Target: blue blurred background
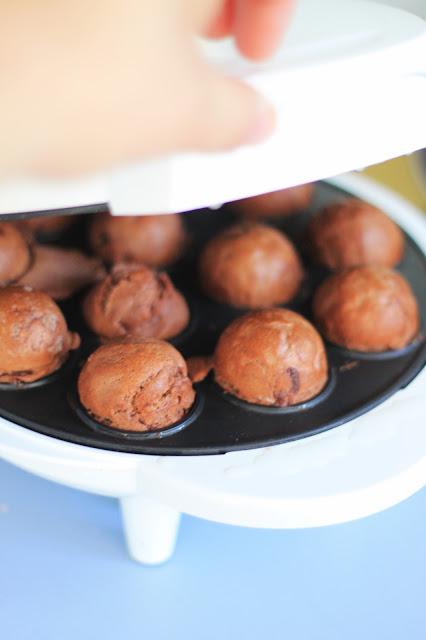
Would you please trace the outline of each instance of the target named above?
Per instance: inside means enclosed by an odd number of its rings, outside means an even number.
[[[426,490],[387,512],[353,523],[314,530],[278,531],[242,529],[184,517],[175,554],[169,563],[156,568],[147,568],[133,563],[127,555],[123,541],[119,509],[116,501],[75,491],[32,476],[0,461],[0,638],[7,640],[68,640],[100,638],[104,640],[153,638],[160,640],[239,638],[276,640],[286,638],[297,640],[424,639],[426,624]]]

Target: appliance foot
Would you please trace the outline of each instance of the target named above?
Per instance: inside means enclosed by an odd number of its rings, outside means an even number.
[[[166,561],[173,555],[180,519],[180,513],[169,507],[140,495],[122,497],[120,501],[127,545],[130,556],[137,562],[149,565],[156,565]]]

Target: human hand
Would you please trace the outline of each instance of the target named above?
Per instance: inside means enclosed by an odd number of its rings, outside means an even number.
[[[204,33],[213,36],[233,34],[243,54],[256,59],[269,55],[278,43],[287,20],[292,0],[136,0],[75,0],[71,3],[66,0],[22,0],[0,4],[0,138],[2,142],[0,170],[4,172],[54,175],[59,176],[99,170],[157,155],[182,150],[216,150],[259,141],[270,133],[274,125],[273,109],[249,87],[218,72],[203,60],[194,44],[195,36]]]

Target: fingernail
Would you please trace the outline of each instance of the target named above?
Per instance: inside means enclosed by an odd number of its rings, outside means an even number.
[[[276,112],[272,105],[262,98],[259,98],[258,108],[256,112],[254,120],[244,141],[246,145],[260,143],[271,135],[275,128],[276,124]]]

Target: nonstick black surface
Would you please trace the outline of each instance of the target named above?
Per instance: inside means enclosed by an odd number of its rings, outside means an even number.
[[[0,415],[22,426],[56,438],[97,448],[136,453],[178,455],[216,454],[236,450],[267,446],[306,437],[338,426],[368,411],[405,386],[420,372],[426,361],[426,344],[422,337],[404,351],[381,354],[360,354],[329,345],[327,349],[330,368],[330,383],[319,397],[302,405],[281,409],[248,405],[224,393],[215,383],[212,375],[196,386],[197,403],[185,422],[163,432],[128,436],[91,422],[80,405],[75,390],[79,368],[89,353],[98,346],[97,339],[86,329],[80,313],[81,297],[76,297],[61,305],[71,329],[79,332],[82,338],[82,348],[60,371],[41,383],[13,388],[3,385],[0,391]],[[172,342],[186,356],[211,354],[220,334],[231,320],[245,312],[212,302],[201,294],[197,281],[197,255],[207,239],[234,221],[232,214],[226,208],[213,212],[205,210],[186,214],[185,219],[191,239],[190,245],[183,259],[169,271],[174,282],[186,296],[193,312],[190,327]],[[398,268],[410,282],[420,305],[424,328],[426,313],[426,258],[411,238],[407,237],[405,256]],[[325,183],[319,183],[310,210],[274,223],[284,230],[300,248],[303,231],[310,216],[327,203],[347,197],[342,191]],[[311,294],[327,273],[314,268],[305,258],[307,277],[301,293],[290,307],[310,318]],[[77,226],[73,233],[68,235],[65,244],[82,244],[83,228]]]

